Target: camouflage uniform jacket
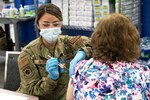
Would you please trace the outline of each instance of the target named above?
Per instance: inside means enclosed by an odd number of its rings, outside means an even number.
[[[25,47],[23,48],[21,53],[18,58],[18,62],[20,75],[21,81],[19,89],[16,91],[27,94],[32,95],[38,96],[40,99],[41,100],[62,100],[61,97],[63,95],[67,92],[66,91],[69,79],[69,71],[67,70],[68,71],[64,73],[60,73],[59,79],[55,81],[50,78],[48,73],[45,68],[46,60],[49,59],[48,55],[50,55],[52,57],[56,57],[60,60],[64,60],[65,58],[65,66],[68,70],[69,68],[69,64],[72,59],[79,48],[83,49],[86,53],[87,58],[91,57],[91,51],[90,38],[83,36],[74,36],[60,35],[58,38],[58,40],[54,48],[50,50],[49,50],[42,44],[41,37],[40,37],[35,40],[34,40]]]

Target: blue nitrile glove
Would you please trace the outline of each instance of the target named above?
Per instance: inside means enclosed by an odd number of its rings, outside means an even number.
[[[58,59],[53,57],[50,58],[52,59],[47,60],[46,65],[46,70],[49,74],[51,79],[52,78],[53,80],[57,80],[59,78],[58,65]]]
[[[76,55],[75,56],[70,63],[69,74],[70,77],[72,77],[74,71],[74,67],[75,68],[77,63],[81,60],[85,59],[86,55],[84,51],[79,51],[81,50],[77,51]]]

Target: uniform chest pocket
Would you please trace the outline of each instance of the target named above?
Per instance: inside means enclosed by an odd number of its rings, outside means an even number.
[[[45,69],[46,64],[44,65],[38,65],[40,75],[43,77],[46,77],[48,74],[47,70],[46,72],[46,67]]]
[[[34,62],[36,66],[40,76],[42,77],[46,77],[48,74],[45,67],[46,65],[46,60],[34,60]]]

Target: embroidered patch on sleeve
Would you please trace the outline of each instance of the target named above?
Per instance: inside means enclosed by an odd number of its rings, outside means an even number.
[[[34,71],[28,66],[23,69],[24,77],[26,78],[30,78],[34,75]]]

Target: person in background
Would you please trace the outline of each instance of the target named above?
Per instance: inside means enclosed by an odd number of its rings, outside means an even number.
[[[68,86],[67,95],[67,100],[122,100],[150,100],[150,69],[146,66],[145,65],[141,65],[136,62],[140,54],[140,35],[138,31],[132,22],[131,22],[129,18],[124,15],[118,13],[114,13],[105,17],[98,23],[96,28],[92,34],[91,39],[91,43],[93,50],[93,57],[88,60],[83,60],[77,63],[77,66],[76,66],[73,74]]]
[[[75,66],[77,62],[83,59],[89,58],[91,55],[92,50],[91,47],[90,42],[90,38],[89,38],[85,36],[76,36],[60,35],[61,33],[61,28],[63,19],[62,18],[62,14],[60,10],[56,5],[48,3],[49,4],[42,5],[38,8],[36,16],[35,21],[37,27],[40,31],[40,37],[32,41],[26,46],[22,49],[21,53],[18,58],[18,63],[21,81],[20,86],[17,91],[26,94],[37,96],[42,100],[65,100],[66,96],[66,93],[69,80],[69,71],[70,73],[70,78],[72,74]],[[71,69],[68,67],[72,65]]]
[[[0,0],[0,11],[2,11],[4,4],[5,4],[3,0]]]
[[[4,34],[6,34],[2,27],[0,25],[0,50],[7,50],[7,42],[6,35]]]

